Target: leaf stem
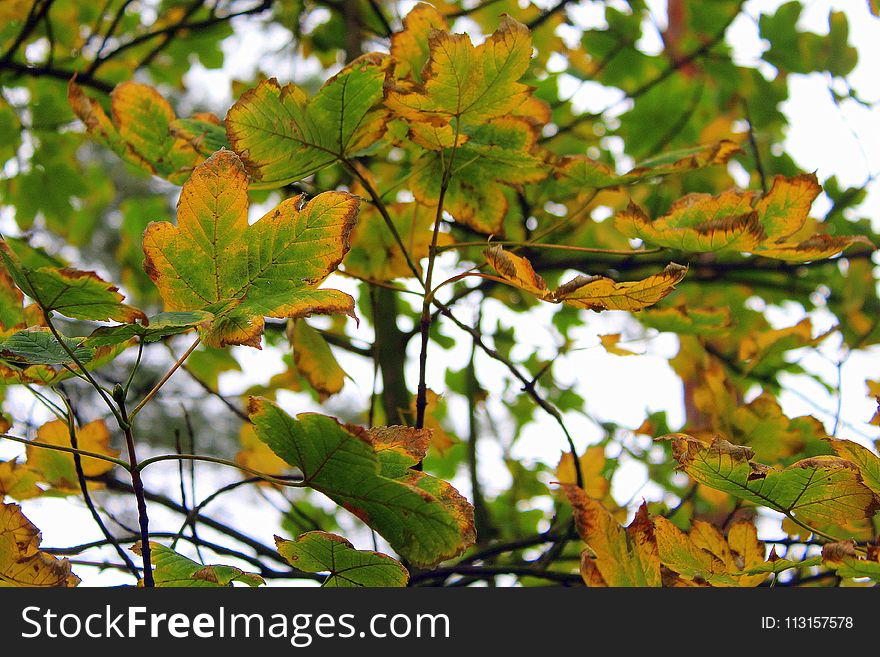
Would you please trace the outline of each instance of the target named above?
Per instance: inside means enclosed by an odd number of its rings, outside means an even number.
[[[140,411],[158,392],[161,388],[183,364],[189,356],[201,342],[201,338],[197,337],[191,345],[154,387],[131,412],[129,417],[134,418]]]

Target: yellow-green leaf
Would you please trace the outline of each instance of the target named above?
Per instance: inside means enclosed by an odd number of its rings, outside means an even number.
[[[274,78],[264,81],[244,94],[229,111],[226,117],[226,125],[229,142],[242,159],[255,187],[275,188],[310,175],[338,161],[353,157],[365,151],[384,135],[387,112],[381,104],[385,78],[389,63],[388,56],[372,53],[358,58],[325,83],[314,99],[309,99],[302,89],[292,84],[281,86]]]
[[[326,588],[381,587],[405,587],[410,575],[405,567],[394,559],[382,553],[355,549],[351,543],[343,537],[330,533],[319,531],[303,533],[294,541],[282,539],[276,536],[275,541],[279,554],[292,566],[302,571],[316,573],[327,572],[328,576],[322,585]]]
[[[287,199],[253,225],[247,225],[247,177],[238,156],[223,149],[199,166],[184,186],[179,203],[177,227],[167,222],[151,222],[144,235],[145,269],[159,289],[168,311],[209,311],[215,315],[210,327],[201,332],[210,346],[241,344],[259,347],[266,316],[294,319],[312,314],[353,313],[353,298],[339,291],[317,288],[341,261],[349,246],[348,238],[357,217],[358,200],[352,195],[337,191],[321,193],[304,204],[302,197]]]
[[[346,374],[337,361],[325,339],[317,330],[310,326],[303,320],[292,320],[288,327],[288,334],[293,350],[294,364],[301,375],[305,378],[318,394],[322,401],[328,397],[341,391],[344,383]]]
[[[26,449],[27,465],[35,471],[40,473],[40,480],[50,484],[55,491],[66,493],[79,493],[80,489],[73,456],[71,453],[28,445]],[[121,453],[110,447],[110,433],[103,420],[95,420],[76,429],[77,449],[115,458]],[[66,447],[72,447],[68,426],[60,420],[55,420],[42,425],[37,432],[37,440],[44,443]],[[114,463],[91,457],[83,456],[81,460],[83,472],[86,477],[95,477],[108,472],[114,467]],[[90,487],[100,485],[91,482]]]
[[[231,587],[235,581],[251,587],[257,587],[265,583],[262,577],[256,574],[243,571],[237,567],[222,565],[203,565],[179,554],[173,550],[156,542],[150,541],[151,561],[154,568],[153,575],[156,587],[214,588],[221,587]],[[137,554],[141,554],[141,544],[137,543],[131,549]]]
[[[717,436],[709,445],[686,434],[670,434],[659,439],[672,441],[673,455],[682,469],[697,481],[712,488],[778,511],[806,525],[819,527],[845,538],[851,531],[851,526],[872,516],[878,505],[878,498],[864,483],[857,466],[849,460],[830,456],[819,456],[803,459],[785,468],[776,468],[753,462],[754,451],[747,447],[735,445]]]

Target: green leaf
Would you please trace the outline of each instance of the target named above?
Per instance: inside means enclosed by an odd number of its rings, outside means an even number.
[[[131,323],[137,319],[146,320],[144,313],[138,309],[122,303],[123,297],[114,286],[104,281],[93,272],[68,268],[42,267],[32,269],[25,267],[4,239],[0,239],[0,257],[9,274],[21,290],[30,297],[46,312],[56,311],[71,318],[98,321],[115,321]]]
[[[291,566],[306,572],[328,572],[329,574],[322,586],[328,588],[377,587],[405,587],[410,574],[399,562],[384,554],[370,551],[356,550],[348,540],[335,534],[318,531],[303,533],[294,541],[282,539],[276,536],[275,540],[279,553]]]
[[[109,346],[120,344],[137,337],[147,342],[154,342],[166,337],[184,332],[208,323],[213,319],[213,314],[202,311],[191,311],[187,312],[164,312],[148,318],[148,324],[127,324],[96,329],[85,341],[85,345],[92,347]]]
[[[75,362],[74,358],[62,346],[48,328],[40,327],[33,327],[13,334],[0,341],[0,358],[30,365],[50,365],[69,364]],[[82,338],[68,338],[61,336],[65,344],[79,362],[84,363],[90,361],[95,355],[94,349],[84,345]]]
[[[243,571],[235,567],[223,565],[203,565],[179,554],[173,550],[150,540],[151,560],[154,567],[153,575],[156,587],[174,587],[205,588],[228,587],[234,582],[243,583],[250,587],[256,587],[265,583],[261,576]],[[141,555],[141,544],[137,543],[131,549],[137,554]]]
[[[819,456],[803,459],[783,469],[771,467],[751,461],[754,453],[750,448],[733,444],[717,436],[710,445],[685,434],[670,434],[657,440],[672,440],[673,455],[682,469],[697,481],[709,487],[775,510],[806,525],[820,527],[842,537],[849,535],[852,525],[870,518],[878,507],[878,498],[864,483],[856,465],[844,459],[830,456]]]
[[[229,142],[242,159],[255,187],[276,188],[308,176],[338,161],[353,157],[365,151],[384,135],[387,112],[381,106],[385,77],[389,62],[387,56],[373,53],[358,58],[325,83],[316,96],[310,101],[303,90],[291,83],[281,87],[275,78],[264,81],[244,94],[228,112],[226,122]]]
[[[401,427],[380,428],[368,432],[362,428],[342,425],[334,418],[312,413],[299,414],[294,420],[269,400],[251,397],[249,413],[260,439],[289,464],[300,469],[304,479],[302,484],[321,492],[351,512],[384,537],[399,554],[415,565],[428,567],[462,553],[474,540],[473,509],[450,484],[409,468],[423,457],[430,441],[430,433]]]
[[[240,160],[232,151],[221,150],[198,167],[183,188],[179,205],[177,227],[167,222],[151,222],[144,235],[145,270],[156,284],[169,311],[209,311],[215,316],[209,327],[201,332],[210,347],[241,344],[259,347],[264,325],[264,316],[294,318],[316,313],[345,313],[353,316],[353,299],[340,291],[316,288],[338,266],[349,247],[348,238],[357,217],[358,199],[346,192],[323,192],[304,204],[302,197],[287,199],[253,225],[248,224],[247,176]]]

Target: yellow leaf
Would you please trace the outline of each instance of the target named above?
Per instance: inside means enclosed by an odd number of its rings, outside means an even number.
[[[239,435],[240,449],[235,459],[239,464],[265,474],[274,475],[282,475],[290,470],[288,464],[279,457],[263,442],[259,439],[252,424],[244,423],[241,428]]]
[[[36,484],[41,480],[39,473],[34,471],[28,464],[19,462],[15,459],[10,461],[0,462],[0,500],[7,496],[17,500],[24,500],[39,496],[44,492]]]
[[[507,282],[534,295],[541,300],[553,303],[565,303],[572,306],[596,311],[609,310],[637,311],[656,303],[674,290],[676,284],[684,278],[688,268],[672,262],[661,272],[639,281],[618,283],[606,277],[581,275],[550,292],[542,277],[536,273],[527,259],[505,251],[498,245],[489,248],[484,253],[488,261]]]
[[[619,356],[625,356],[638,355],[637,353],[630,350],[619,347],[618,345],[621,339],[621,333],[617,333],[613,334],[599,335],[600,342],[603,347],[608,353]]]
[[[419,3],[403,18],[403,30],[392,34],[390,52],[395,62],[395,73],[398,78],[410,77],[418,82],[422,82],[422,71],[429,58],[430,54],[428,37],[433,30],[447,31],[448,26],[443,16],[431,4]]]
[[[288,324],[288,337],[293,348],[293,357],[296,368],[318,394],[322,401],[331,395],[338,393],[342,389],[346,375],[340,366],[323,336],[303,320],[291,320]]]
[[[441,455],[446,453],[447,450],[459,441],[456,437],[446,432],[441,423],[438,417],[445,413],[445,400],[433,390],[429,389],[426,392],[426,402],[424,426],[431,431],[431,445],[440,452]],[[412,398],[410,412],[414,418],[416,414],[416,399]]]
[[[627,528],[622,527],[598,501],[590,497],[581,489],[572,485],[562,485],[563,489],[572,505],[577,531],[590,550],[582,555],[581,574],[587,586],[608,586],[613,587],[646,586],[661,587],[660,560],[652,522],[648,515],[646,503],[641,506],[631,524]]]
[[[26,449],[28,467],[41,474],[41,480],[50,484],[54,489],[69,493],[78,493],[80,490],[73,457],[71,453],[28,445]],[[118,457],[120,452],[110,447],[110,433],[103,420],[95,420],[75,430],[78,449],[108,456],[114,458]],[[68,426],[60,420],[54,420],[41,426],[37,432],[37,440],[44,443],[67,447],[72,447]],[[83,472],[86,477],[95,477],[108,472],[114,467],[113,463],[90,457],[83,456],[81,460]],[[91,481],[89,488],[97,485]]]
[[[610,489],[610,482],[601,475],[606,463],[604,447],[600,445],[589,447],[579,458],[581,472],[583,476],[584,490],[590,497],[599,500],[603,499],[608,493]],[[556,469],[556,479],[560,484],[575,485],[577,479],[571,452],[564,452]]]
[[[70,562],[66,559],[60,559],[39,550],[41,535],[39,531],[24,515],[19,505],[0,503],[0,588],[7,587],[74,587],[80,582],[79,578],[70,572]]]

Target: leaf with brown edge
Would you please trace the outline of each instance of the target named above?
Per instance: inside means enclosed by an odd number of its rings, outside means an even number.
[[[403,29],[391,36],[390,53],[395,63],[395,78],[404,78],[408,77],[419,83],[423,81],[422,75],[423,69],[430,56],[430,46],[429,37],[434,30],[447,31],[449,26],[442,14],[432,5],[425,3],[418,3],[403,19]]]
[[[625,174],[617,174],[611,166],[583,155],[569,155],[561,157],[555,162],[552,179],[548,187],[548,194],[552,197],[564,197],[577,195],[586,191],[634,184],[655,178],[724,164],[735,154],[742,151],[738,145],[728,140],[722,140],[716,143],[665,153],[649,160],[642,162]]]
[[[829,443],[837,455],[854,463],[858,467],[864,484],[880,497],[880,458],[868,448],[849,440],[827,438]]]
[[[41,539],[41,533],[23,514],[19,505],[0,503],[0,588],[13,587],[75,587],[80,581],[79,577],[71,573],[70,562],[66,559],[60,559],[39,550]]]
[[[208,311],[215,315],[209,327],[200,330],[207,345],[218,347],[240,344],[259,347],[266,316],[278,318],[296,318],[316,314],[353,314],[354,299],[341,291],[317,288],[342,260],[349,247],[349,235],[357,219],[358,199],[345,192],[324,192],[303,203],[303,197],[288,198],[254,224],[248,225],[247,177],[240,159],[231,151],[221,150],[198,167],[183,188],[178,206],[178,226],[165,222],[151,222],[144,235],[145,270],[156,284],[168,311]]]
[[[842,537],[848,536],[857,524],[871,518],[878,507],[878,498],[864,483],[858,468],[853,462],[838,457],[820,456],[803,459],[785,468],[775,468],[751,461],[755,453],[749,447],[734,445],[717,435],[710,445],[686,434],[668,434],[656,440],[671,440],[673,455],[682,470],[700,483],[744,500],[773,509],[808,526],[821,527],[823,532]]]
[[[605,449],[603,445],[595,445],[588,448],[579,458],[580,469],[584,480],[584,491],[589,497],[599,500],[603,499],[610,490],[610,483],[602,474],[606,464]],[[577,479],[573,458],[571,452],[564,452],[556,468],[555,475],[559,484],[574,485]]]
[[[293,349],[293,360],[298,371],[318,394],[321,402],[342,390],[346,375],[345,371],[341,368],[323,336],[317,330],[310,326],[303,320],[290,320],[287,330],[289,340]]]
[[[192,170],[213,152],[227,145],[224,131],[218,118],[210,114],[199,114],[190,119],[178,119],[169,102],[151,86],[134,82],[124,82],[116,86],[111,95],[111,120],[97,101],[88,97],[74,81],[68,85],[68,101],[75,114],[83,121],[90,136],[109,148],[125,161],[175,184],[182,184],[189,176]]]
[[[690,194],[676,201],[665,214],[653,220],[637,205],[631,202],[627,209],[615,218],[615,227],[628,237],[641,239],[650,244],[690,252],[748,252],[764,257],[799,263],[830,257],[857,243],[873,246],[864,236],[834,236],[823,233],[806,234],[811,204],[822,190],[814,174],[804,174],[788,178],[777,175],[770,190],[761,197],[750,191],[728,190],[716,196],[703,193]]]
[[[851,539],[838,542],[825,544],[822,549],[822,558],[824,565],[836,571],[837,575],[841,577],[858,578],[869,578],[875,582],[880,582],[880,550],[876,545],[868,547],[866,556],[859,556]]]
[[[156,587],[208,588],[231,587],[235,581],[253,588],[266,584],[260,575],[243,571],[237,567],[222,565],[204,565],[190,559],[159,543],[150,541],[151,561],[154,568],[153,576]],[[141,555],[141,543],[137,542],[131,549],[136,554]]]
[[[73,457],[71,453],[28,445],[26,449],[28,466],[40,475],[40,481],[50,484],[55,491],[68,494],[76,494],[80,492],[80,487]],[[95,420],[76,429],[77,449],[116,458],[121,453],[110,446],[110,433],[103,420]],[[58,419],[41,425],[37,432],[37,440],[44,443],[66,447],[72,447],[69,430],[66,424]],[[96,477],[108,472],[114,467],[114,463],[90,457],[83,456],[81,460],[83,472],[86,477]],[[101,483],[91,482],[90,487],[100,487]]]
[[[285,540],[276,536],[275,541],[279,554],[292,566],[302,571],[316,573],[327,572],[328,576],[322,584],[324,588],[385,587],[405,587],[409,579],[409,573],[405,567],[390,556],[377,552],[356,549],[348,540],[341,536],[323,531],[311,531],[298,536],[295,541]]]
[[[630,525],[624,529],[601,503],[590,497],[582,489],[566,483],[562,488],[571,503],[578,533],[589,549],[583,553],[581,563],[581,574],[587,586],[631,587],[661,587],[660,560],[653,525],[648,515],[646,504],[642,504]]]
[[[26,463],[20,463],[16,458],[9,461],[0,461],[0,500],[7,496],[18,501],[34,498],[43,494],[43,490],[36,485],[42,480],[40,474],[36,472]]]
[[[661,562],[681,577],[697,583],[707,583],[712,586],[733,587],[757,586],[767,577],[762,574],[745,575],[741,572],[764,563],[764,547],[757,537],[755,526],[749,522],[737,522],[732,525],[726,538],[714,525],[698,520],[694,521],[687,535],[666,518],[659,516],[654,519],[655,534]]]
[[[580,275],[553,291],[549,290],[543,278],[535,272],[531,264],[527,259],[505,251],[498,245],[488,248],[484,253],[489,262],[503,278],[511,284],[532,294],[541,300],[553,303],[565,303],[572,306],[596,311],[613,310],[638,311],[656,303],[672,292],[688,271],[686,266],[671,263],[661,272],[638,281],[618,283],[607,277]]]
[[[292,84],[282,86],[273,78],[244,93],[226,115],[226,126],[229,143],[242,159],[255,187],[274,188],[299,180],[337,162],[362,154],[384,136],[388,113],[382,105],[384,83],[390,60],[386,55],[370,53],[351,62],[323,85],[314,98],[309,99],[302,89]]]
[[[257,434],[278,456],[302,472],[303,478],[301,485],[319,491],[355,515],[385,538],[400,555],[415,565],[429,567],[461,553],[474,542],[473,507],[448,483],[410,468],[424,457],[430,437],[429,432],[401,427],[389,427],[370,430],[340,423],[333,418],[313,413],[304,413],[292,418],[269,400],[252,397],[249,404],[249,413]]]
[[[46,266],[34,268],[26,267],[4,239],[0,239],[0,258],[8,273],[22,292],[31,298],[46,312],[57,312],[70,318],[98,321],[115,321],[129,323],[139,319],[146,322],[146,315],[140,310],[122,303],[123,297],[115,286],[103,280],[94,272]]]

